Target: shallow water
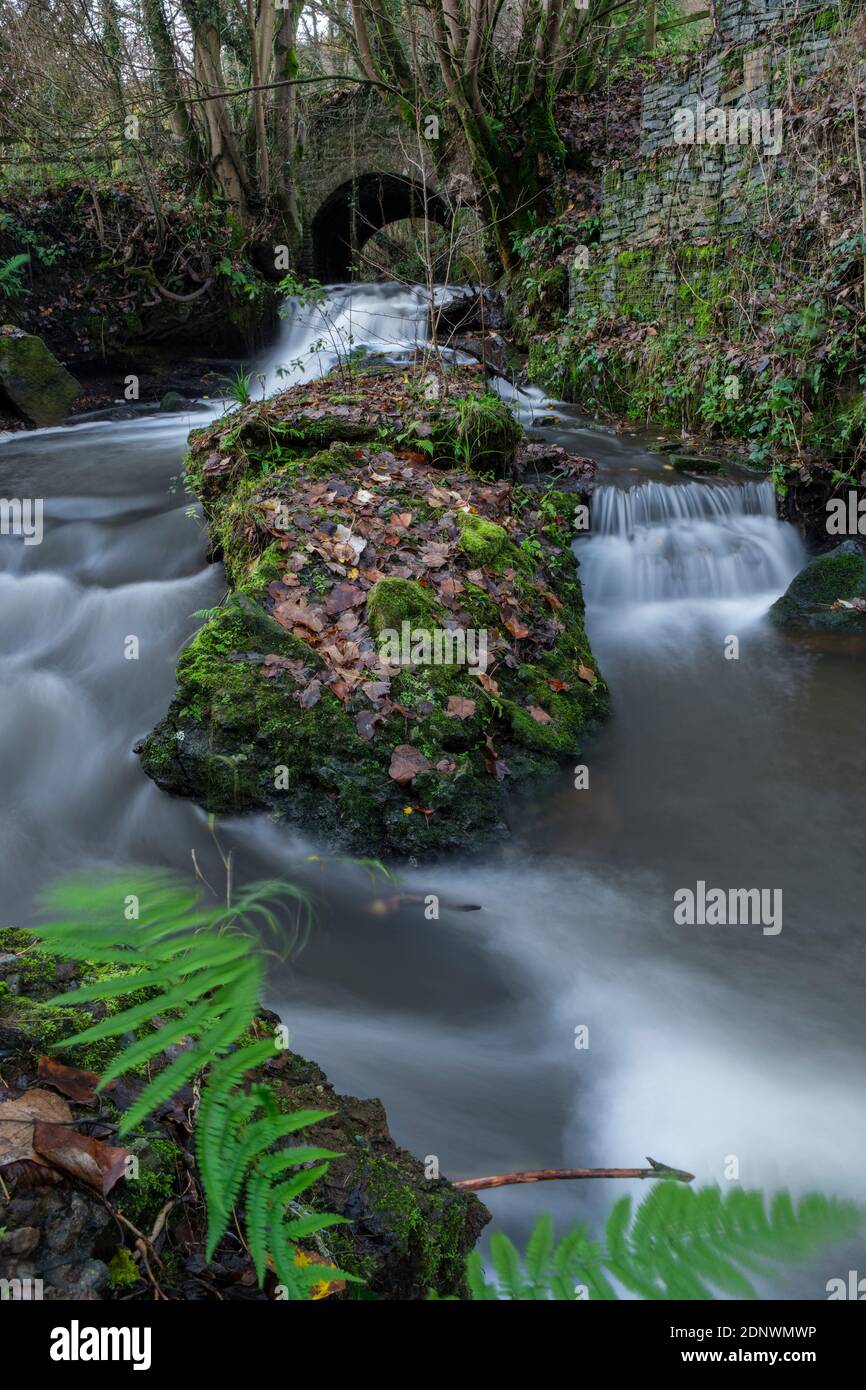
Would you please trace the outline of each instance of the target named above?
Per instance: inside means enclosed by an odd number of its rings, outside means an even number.
[[[256,816],[222,824],[220,840],[237,855],[237,881],[293,873],[317,892],[319,917],[303,955],[273,973],[270,1002],[290,1025],[293,1047],[318,1059],[340,1089],[382,1096],[396,1139],[453,1177],[537,1167],[642,1164],[645,1154],[725,1184],[735,1156],[743,1184],[864,1196],[866,984],[862,882],[864,652],[786,640],[767,627],[764,614],[804,560],[798,536],[775,518],[767,484],[683,484],[638,440],[612,436],[562,408],[546,435],[595,458],[608,485],[594,505],[592,536],[576,540],[594,650],[613,691],[613,718],[581,752],[591,786],[576,791],[572,773],[513,807],[513,840],[480,863],[411,869],[402,876],[406,893],[439,893],[443,904],[480,903],[481,912],[443,910],[437,922],[410,904],[384,916],[370,910],[383,887],[352,866],[304,858],[320,849]],[[45,539],[39,547],[0,537],[0,770],[7,808],[0,830],[6,923],[30,921],[34,893],[71,869],[144,863],[190,870],[192,849],[213,883],[221,871],[204,815],[194,805],[164,797],[141,772],[132,747],[166,709],[177,653],[199,625],[193,614],[222,598],[222,569],[207,564],[201,521],[184,492],[170,489],[193,417],[170,416],[35,432],[0,443],[0,494],[44,497]],[[783,930],[766,936],[759,926],[675,926],[672,894],[703,879],[707,886],[782,889]],[[565,1225],[604,1209],[614,1193],[604,1183],[513,1187],[488,1195],[497,1224],[520,1240],[545,1206]],[[385,286],[340,290],[340,311],[356,339],[394,350],[419,338],[419,296]],[[316,328],[295,318],[261,370],[273,385],[279,363],[318,358]],[[823,1298],[825,1279],[845,1272],[856,1253],[840,1252],[774,1287],[787,1296]],[[550,409],[533,393],[520,400],[524,417]],[[123,658],[127,636],[139,637],[140,659]],[[577,1026],[589,1025],[589,1049],[574,1048]],[[729,637],[739,638],[739,660],[724,657]]]

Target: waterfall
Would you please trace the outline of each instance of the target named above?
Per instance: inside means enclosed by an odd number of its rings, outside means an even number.
[[[576,543],[587,601],[592,605],[653,603],[681,599],[735,599],[781,592],[804,560],[801,542],[792,527],[777,520],[772,485],[765,481],[733,485],[686,483],[672,486],[651,481],[627,490],[601,485],[592,497],[590,534]]]

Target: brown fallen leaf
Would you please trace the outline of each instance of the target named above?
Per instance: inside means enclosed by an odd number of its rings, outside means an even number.
[[[499,695],[499,688],[497,682],[485,672],[476,670],[473,673],[479,681],[485,691],[493,695]]]
[[[32,1087],[20,1097],[0,1104],[0,1168],[10,1163],[25,1160],[41,1162],[34,1151],[33,1142],[34,1125],[38,1122],[73,1125],[73,1117],[67,1102],[52,1092]]]
[[[99,1075],[90,1071],[66,1065],[53,1058],[43,1055],[38,1058],[37,1079],[50,1085],[64,1096],[82,1104],[94,1103],[96,1097],[95,1087],[99,1080]]]
[[[593,686],[597,682],[598,678],[596,673],[581,662],[578,666],[578,674],[581,680]]]
[[[105,1196],[124,1174],[129,1151],[120,1147],[112,1147],[102,1141],[83,1134],[68,1126],[42,1122],[34,1124],[33,1145],[36,1155],[54,1167],[76,1177]]]
[[[471,699],[451,694],[448,698],[445,712],[447,717],[456,718],[463,720],[472,716],[476,708],[476,702]]]
[[[503,624],[507,629],[515,638],[522,639],[528,636],[530,629],[522,620],[517,613],[512,610],[507,610],[503,615]]]
[[[548,724],[552,722],[551,716],[542,708],[534,705],[529,705],[527,710],[535,721],[541,724]]]
[[[307,687],[298,694],[298,701],[302,708],[307,709],[311,709],[318,703],[321,696],[321,682],[318,680],[311,680]]]
[[[371,741],[374,735],[376,724],[381,721],[382,716],[374,710],[361,710],[356,714],[355,719],[356,727],[360,737],[366,741]]]
[[[366,600],[366,592],[359,587],[349,583],[337,583],[326,598],[325,607],[328,613],[337,614],[360,605]]]
[[[316,633],[320,633],[323,629],[323,621],[318,612],[307,604],[301,599],[287,598],[276,604],[273,610],[273,616],[281,626],[289,630],[296,626],[300,626]]]
[[[570,686],[565,682],[557,678],[553,678],[548,680],[547,684],[552,691],[556,693],[569,690]]]
[[[430,763],[419,750],[411,745],[398,745],[393,751],[389,768],[389,776],[400,786],[408,785],[418,774],[430,770]]]

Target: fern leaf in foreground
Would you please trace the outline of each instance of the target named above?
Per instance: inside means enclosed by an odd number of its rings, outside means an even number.
[[[304,895],[290,884],[256,885],[240,893],[232,909],[203,907],[197,892],[160,873],[142,873],[133,882],[118,877],[97,885],[80,881],[58,885],[43,901],[58,916],[35,929],[46,952],[97,967],[114,967],[114,973],[53,999],[54,1006],[96,1004],[110,1009],[103,1019],[55,1044],[63,1048],[143,1030],[119,1052],[99,1080],[100,1090],[112,1079],[152,1061],[181,1039],[189,1045],[171,1062],[153,1076],[118,1126],[124,1136],[198,1074],[207,1071],[196,1118],[196,1151],[208,1216],[207,1257],[212,1258],[237,1208],[245,1211],[249,1246],[260,1285],[270,1265],[289,1299],[307,1299],[314,1285],[355,1278],[331,1264],[315,1264],[300,1255],[294,1242],[314,1238],[346,1218],[299,1208],[297,1199],[320,1179],[337,1153],[310,1142],[287,1147],[290,1137],[327,1117],[328,1111],[281,1112],[272,1088],[262,1083],[247,1084],[247,1076],[275,1056],[276,1038],[245,1042],[260,1008],[263,979],[263,950],[256,928],[278,926],[270,901],[282,894],[306,906]],[[134,904],[133,917],[127,918],[124,908]]]
[[[550,1216],[541,1217],[533,1230],[523,1262],[509,1239],[501,1234],[491,1237],[490,1256],[494,1279],[487,1278],[481,1256],[476,1251],[467,1260],[467,1279],[473,1299],[544,1299],[571,1300],[618,1299],[617,1284],[644,1299],[712,1299],[720,1293],[739,1298],[758,1297],[747,1273],[771,1276],[779,1263],[802,1261],[826,1245],[858,1235],[866,1224],[866,1211],[856,1204],[815,1194],[805,1196],[795,1205],[787,1193],[779,1193],[768,1203],[763,1193],[736,1189],[726,1194],[711,1186],[696,1190],[674,1182],[660,1182],[647,1195],[634,1213],[629,1196],[617,1201],[608,1217],[603,1244],[590,1241],[583,1226],[573,1229],[554,1248]]]

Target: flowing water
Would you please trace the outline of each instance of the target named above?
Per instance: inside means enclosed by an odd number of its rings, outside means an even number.
[[[683,483],[640,441],[586,426],[573,410],[503,385],[527,423],[545,418],[544,435],[599,461],[592,535],[576,539],[594,649],[613,691],[613,718],[582,751],[590,788],[576,791],[573,772],[513,808],[513,840],[480,863],[409,869],[404,891],[483,907],[429,921],[410,903],[382,916],[373,909],[382,888],[348,865],[304,860],[317,847],[257,816],[222,823],[221,843],[235,852],[237,880],[292,873],[318,894],[318,922],[301,957],[274,972],[270,1002],[290,1026],[293,1047],[318,1059],[341,1090],[382,1096],[395,1137],[419,1156],[435,1155],[449,1177],[540,1167],[642,1165],[645,1153],[724,1185],[736,1166],[743,1184],[863,1195],[866,952],[861,890],[864,822],[863,653],[786,639],[768,628],[764,614],[805,559],[797,534],[776,519],[769,484],[730,477],[711,484]],[[153,863],[189,873],[191,849],[213,883],[221,870],[203,812],[162,795],[141,772],[131,748],[163,712],[172,691],[175,656],[197,627],[196,610],[218,603],[225,589],[221,569],[207,564],[200,517],[176,483],[186,432],[206,414],[100,421],[15,436],[0,444],[0,494],[44,498],[44,543],[0,540],[0,772],[6,808],[1,830],[5,923],[31,921],[33,895],[70,870]],[[388,285],[336,289],[325,322],[319,310],[294,310],[261,374],[269,388],[316,373],[333,360],[335,333],[393,354],[424,339],[425,296]],[[771,936],[756,926],[675,926],[672,895],[701,879],[710,887],[782,889],[783,930]],[[604,1183],[513,1187],[487,1194],[497,1224],[520,1241],[544,1206],[564,1225],[598,1215],[614,1194]],[[784,1296],[823,1298],[825,1279],[846,1272],[857,1252],[835,1256],[772,1287]],[[139,638],[140,659],[124,659],[125,638]],[[590,1046],[574,1046],[582,1025]]]

